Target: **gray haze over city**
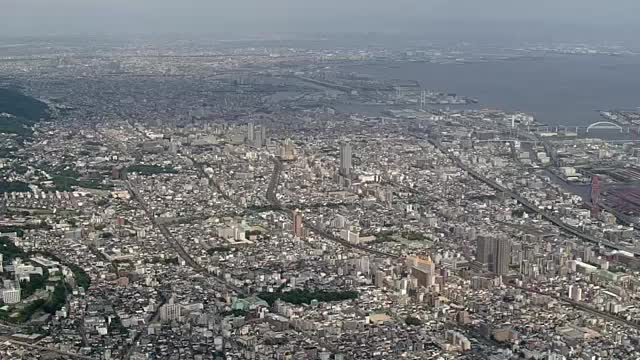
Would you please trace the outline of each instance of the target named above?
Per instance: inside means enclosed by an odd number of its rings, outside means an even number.
[[[246,34],[284,32],[333,32],[337,31],[435,33],[470,36],[475,35],[497,36],[512,32],[512,36],[574,38],[585,41],[590,37],[615,41],[619,39],[630,40],[632,32],[640,27],[640,3],[633,0],[618,0],[611,2],[595,0],[539,0],[535,1],[515,0],[396,0],[392,1],[374,0],[326,0],[322,1],[304,0],[244,0],[232,1],[210,0],[23,0],[2,0],[1,35],[56,35],[109,34],[213,33]]]
[[[0,0],[0,359],[25,360],[553,360],[640,359],[640,40],[640,1],[550,0],[296,0]]]

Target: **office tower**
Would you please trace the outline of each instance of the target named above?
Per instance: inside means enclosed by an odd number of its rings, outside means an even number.
[[[111,175],[113,180],[126,180],[127,178],[127,169],[124,165],[119,165],[112,168],[112,170]]]
[[[375,286],[382,288],[385,286],[385,279],[386,275],[384,271],[378,270],[375,273],[374,282],[375,280]]]
[[[297,210],[296,209],[293,213],[293,226],[292,231],[294,236],[300,238],[304,237],[303,236],[303,217],[301,212]]]
[[[169,146],[169,152],[172,154],[177,154],[178,150],[178,142],[174,141],[176,140],[171,140]]]
[[[340,165],[339,174],[345,177],[350,177],[352,169],[352,148],[350,143],[346,142],[342,142],[340,145]]]
[[[263,146],[264,139],[263,136],[264,132],[264,128],[262,126],[260,130],[261,131],[254,132],[253,136],[252,143],[254,147],[259,148]]]
[[[494,249],[495,253],[493,259],[494,257],[494,265],[491,271],[499,275],[507,274],[509,272],[509,268],[511,257],[511,241],[507,238],[501,237],[494,240],[495,245]]]
[[[343,229],[340,234],[341,238],[346,241],[350,243],[359,244],[359,233],[351,231],[350,229]]]
[[[160,318],[162,322],[176,320],[180,321],[182,313],[180,304],[175,304],[175,300],[173,296],[172,296],[167,304],[160,307]]]
[[[260,130],[261,130],[261,133],[262,145],[267,146],[269,142],[269,139],[267,138],[266,127],[264,126],[262,126]]]
[[[580,302],[582,299],[582,289],[579,287],[575,285],[570,285],[569,290],[569,298],[577,302]]]
[[[478,235],[477,246],[477,252],[476,256],[477,262],[488,270],[497,274],[502,275],[508,273],[511,260],[511,243],[509,239],[493,234],[483,234]]]
[[[424,287],[429,288],[435,284],[435,264],[432,260],[430,256],[425,257],[417,256],[412,256],[407,258],[407,266],[408,266],[410,275],[417,280],[417,285],[420,287]]]
[[[280,157],[280,159],[284,161],[288,161],[295,160],[295,146],[292,140],[288,138],[284,141],[284,142],[278,149],[278,157]]]
[[[493,262],[493,254],[494,252],[493,247],[493,243],[491,235],[487,234],[482,234],[477,236],[477,244],[476,259],[479,264],[490,269]]]
[[[255,131],[254,125],[253,123],[249,123],[248,126],[247,141],[250,143],[252,143],[254,139],[255,134],[254,130]]]

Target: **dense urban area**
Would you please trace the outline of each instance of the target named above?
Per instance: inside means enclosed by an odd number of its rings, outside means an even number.
[[[202,44],[178,42],[161,46],[27,43],[5,48],[0,59],[0,327],[0,359],[308,359],[312,360],[417,359],[640,359],[640,158],[637,141],[640,112],[604,108],[601,121],[586,128],[545,126],[527,113],[483,109],[477,94],[455,94],[446,89],[430,89],[411,79],[383,80],[345,70],[345,64],[482,61],[491,58],[514,61],[544,53],[620,55],[624,50],[578,46],[536,47],[479,56],[459,50],[427,47],[403,49],[330,47],[322,42],[245,41]]]

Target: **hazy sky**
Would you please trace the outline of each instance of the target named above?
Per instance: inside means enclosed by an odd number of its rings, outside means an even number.
[[[551,24],[586,25],[598,27],[640,24],[640,0],[387,0],[162,0],[0,0],[0,34],[17,35],[104,33],[141,33],[236,32],[247,33],[293,31],[313,32],[318,31],[412,31],[417,32],[443,23],[470,22],[477,23],[500,22],[525,22],[529,25],[539,23]]]

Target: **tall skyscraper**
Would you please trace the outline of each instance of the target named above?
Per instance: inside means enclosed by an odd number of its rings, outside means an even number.
[[[255,131],[254,123],[250,123],[248,124],[248,128],[247,139],[248,143],[252,143],[254,139],[255,134],[254,130]]]
[[[477,242],[476,261],[490,271],[500,275],[506,274],[509,272],[509,268],[511,257],[511,243],[508,238],[500,237],[494,234],[482,234],[478,236]]]
[[[261,126],[261,135],[262,141],[264,146],[268,145],[269,141],[268,136],[267,138],[266,128],[265,126]]]
[[[352,147],[350,143],[345,141],[340,144],[340,165],[339,174],[345,177],[350,177],[352,169]]]
[[[511,241],[507,238],[500,237],[494,240],[495,244],[494,266],[491,271],[499,275],[507,274],[509,272],[509,268],[511,257]]]
[[[293,213],[293,226],[292,231],[294,236],[300,238],[304,237],[303,236],[303,217],[301,212],[297,210],[296,209]]]
[[[477,237],[477,244],[476,259],[478,263],[490,269],[493,262],[493,252],[494,254],[493,245],[494,245],[492,236],[488,234],[482,234]]]
[[[263,146],[264,140],[263,136],[264,132],[264,127],[260,127],[259,131],[254,131],[253,137],[253,141],[252,142],[254,147],[256,148],[260,148]]]

